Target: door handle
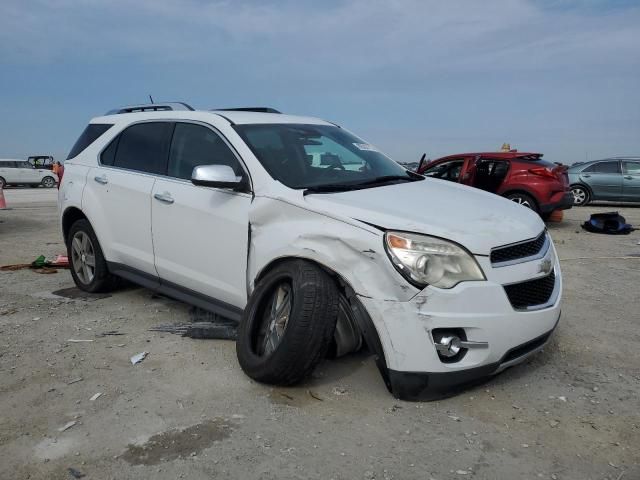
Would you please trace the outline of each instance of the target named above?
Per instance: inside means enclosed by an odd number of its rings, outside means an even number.
[[[155,199],[164,203],[170,204],[174,203],[174,200],[168,192],[165,192],[161,194],[157,193],[153,195]]]
[[[588,178],[592,175],[588,174],[583,174],[581,175],[585,178]]]
[[[634,179],[633,178],[633,176],[629,175],[625,175],[624,178],[630,180]]]
[[[104,185],[108,183],[108,179],[104,175],[102,176],[98,176],[94,177],[94,179],[96,182],[101,184]]]

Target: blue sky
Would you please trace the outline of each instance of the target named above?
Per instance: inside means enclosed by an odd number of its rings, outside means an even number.
[[[3,0],[0,9],[0,157],[23,157],[37,153],[51,153],[63,159],[89,119],[119,105],[146,101],[148,93],[157,101],[181,100],[200,108],[265,105],[290,113],[318,116],[344,125],[400,161],[415,161],[424,151],[432,158],[462,151],[495,150],[505,141],[522,151],[541,151],[548,159],[569,163],[608,156],[640,153],[640,0],[570,0],[402,0],[300,1],[110,0]]]

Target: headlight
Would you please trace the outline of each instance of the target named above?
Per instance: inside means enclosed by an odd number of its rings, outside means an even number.
[[[411,283],[420,288],[430,285],[440,288],[449,289],[463,281],[485,280],[485,276],[473,256],[460,246],[456,244],[436,237],[402,232],[386,232],[385,237],[385,246],[391,260],[398,271]]]

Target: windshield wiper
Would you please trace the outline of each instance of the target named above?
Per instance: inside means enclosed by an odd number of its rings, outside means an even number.
[[[394,181],[401,181],[401,180],[410,182],[422,179],[422,177],[418,176],[414,177],[406,175],[388,175],[386,176],[380,176],[357,184],[355,185],[362,186],[368,186],[380,184],[389,182]]]
[[[341,192],[362,189],[394,181],[408,181],[410,182],[423,179],[423,177],[419,175],[414,176],[402,175],[387,175],[356,183],[334,184],[311,186],[305,189],[303,193],[305,196],[311,193],[324,193]]]
[[[311,193],[321,193],[342,192],[346,191],[353,190],[360,188],[360,184],[327,184],[323,185],[319,185],[307,187],[303,192],[304,196]]]

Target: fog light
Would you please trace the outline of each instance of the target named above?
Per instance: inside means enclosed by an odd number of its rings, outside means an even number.
[[[459,354],[462,349],[461,344],[461,339],[457,336],[452,334],[450,335],[443,335],[436,339],[434,337],[436,349],[440,355],[449,358],[453,357]]]
[[[488,348],[488,342],[468,341],[466,335],[465,330],[461,328],[453,329],[434,329],[432,332],[433,341],[440,360],[444,363],[451,363],[460,361],[469,349],[478,348]]]

